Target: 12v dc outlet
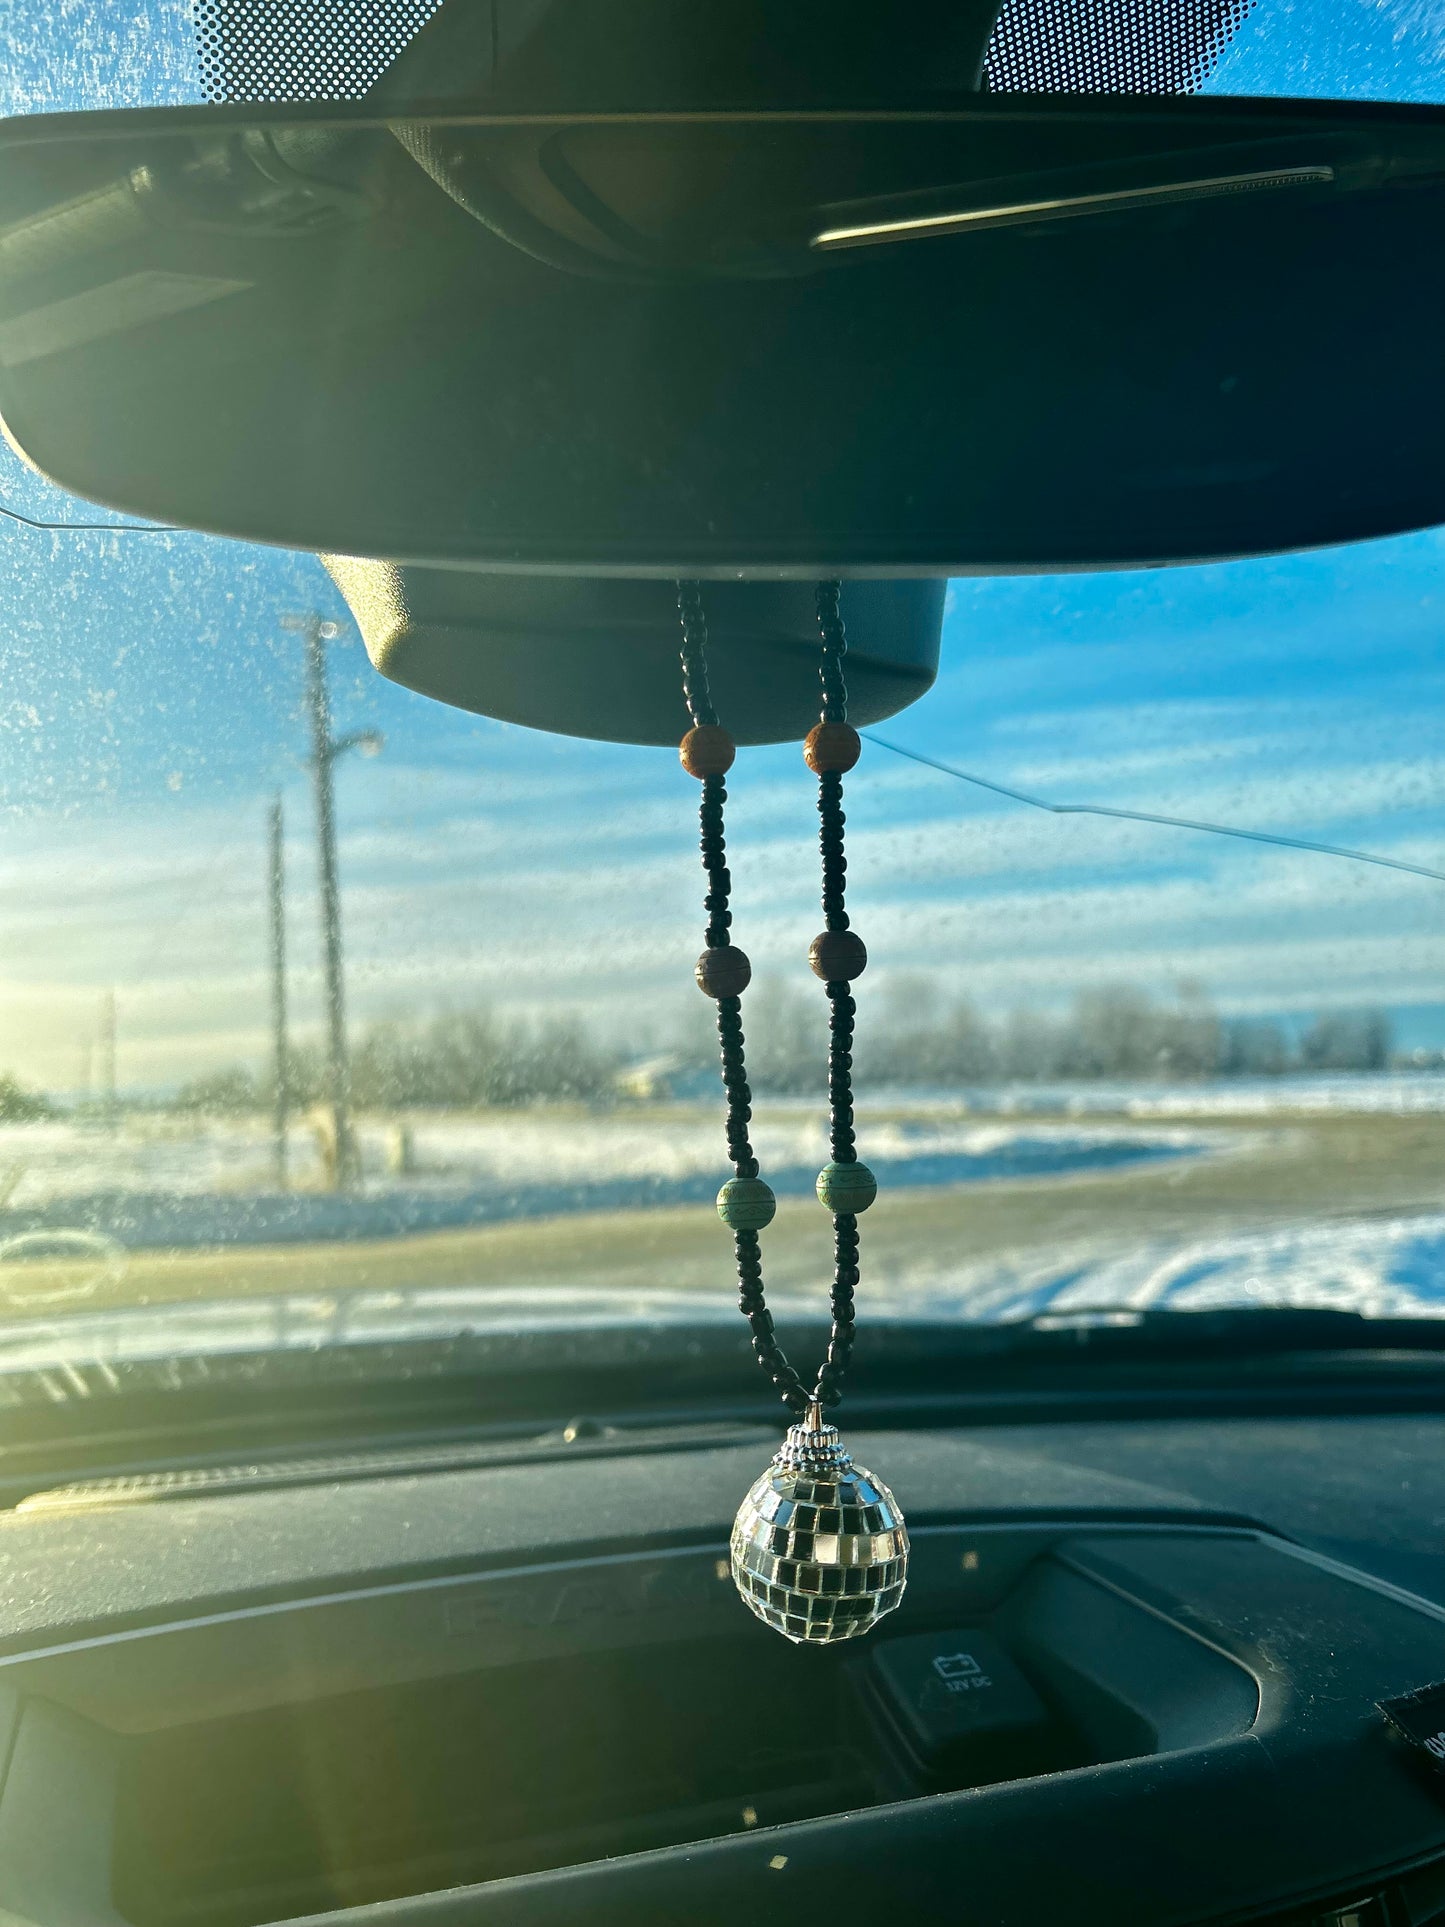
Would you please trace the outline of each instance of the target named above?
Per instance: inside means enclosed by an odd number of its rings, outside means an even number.
[[[928,1775],[977,1772],[989,1778],[1028,1768],[1027,1757],[1048,1742],[1050,1722],[1047,1710],[1027,1678],[994,1638],[975,1628],[959,1628],[889,1640],[876,1647],[871,1657],[876,1692],[910,1752]]]

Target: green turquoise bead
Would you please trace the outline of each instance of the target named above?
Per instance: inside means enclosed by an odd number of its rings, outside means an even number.
[[[826,1166],[817,1178],[816,1189],[819,1200],[829,1211],[841,1215],[856,1215],[866,1210],[876,1199],[878,1186],[875,1177],[867,1166],[858,1162],[848,1164],[833,1162]]]
[[[761,1230],[774,1219],[777,1202],[771,1188],[760,1178],[733,1178],[723,1185],[717,1197],[716,1206],[719,1217],[732,1230]]]

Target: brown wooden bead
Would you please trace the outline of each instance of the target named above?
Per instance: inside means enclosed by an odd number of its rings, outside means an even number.
[[[861,938],[852,930],[824,931],[812,940],[809,950],[810,967],[823,982],[851,981],[862,974],[867,964],[867,950]]]
[[[808,766],[815,774],[848,772],[855,767],[861,754],[861,740],[856,730],[846,723],[824,722],[815,726],[804,742],[804,757]]]
[[[682,766],[691,775],[700,780],[709,776],[725,774],[732,766],[735,756],[735,744],[728,731],[720,726],[704,724],[691,728],[680,742],[679,755]]]
[[[707,948],[698,959],[695,969],[696,982],[705,995],[719,999],[739,996],[750,982],[751,966],[746,954],[735,946],[729,946]]]

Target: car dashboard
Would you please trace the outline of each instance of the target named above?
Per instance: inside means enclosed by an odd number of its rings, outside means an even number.
[[[772,1434],[749,1424],[577,1440],[565,1455],[374,1452],[34,1492],[0,1517],[0,1917],[46,1927],[249,1927],[304,1916],[390,1927],[484,1923],[946,1919],[963,1923],[1445,1920],[1445,1792],[1378,1709],[1445,1676],[1444,1423],[1425,1414],[1185,1418],[859,1431],[857,1455],[884,1466],[909,1515],[913,1551],[904,1605],[869,1638],[818,1649],[792,1647],[749,1618],[729,1580],[727,1530]]]

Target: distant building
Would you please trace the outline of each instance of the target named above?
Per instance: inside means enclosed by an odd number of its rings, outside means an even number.
[[[1445,1069],[1445,1050],[1418,1047],[1413,1050],[1393,1053],[1390,1062],[1390,1068],[1397,1071],[1413,1071],[1438,1072]]]
[[[645,1103],[684,1102],[694,1101],[714,1095],[718,1088],[717,1074],[708,1067],[701,1066],[677,1053],[663,1053],[654,1055],[622,1067],[616,1074],[615,1085],[618,1095],[631,1101]]]

